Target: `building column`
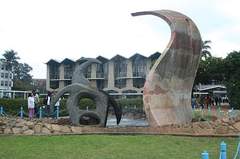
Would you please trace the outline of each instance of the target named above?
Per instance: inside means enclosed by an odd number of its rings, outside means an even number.
[[[50,67],[47,63],[47,72],[46,85],[46,90],[49,90],[50,88]],[[24,93],[24,95],[25,95],[25,94]],[[24,97],[24,99],[25,99],[25,98]]]
[[[146,78],[148,74],[149,74],[151,65],[151,59],[147,59],[146,73]]]
[[[132,61],[131,60],[127,60],[127,76],[126,87],[128,88],[132,88],[133,86],[133,77],[132,79],[133,75],[132,66]]]
[[[96,87],[97,87],[97,83],[96,82],[97,78],[96,80],[97,76],[96,78],[97,64],[91,64],[91,78],[90,76],[91,80],[91,83],[90,81],[91,85],[91,86]]]
[[[59,68],[59,87],[60,89],[64,87],[64,64],[61,64]]]
[[[114,79],[115,81],[114,76],[114,65],[113,61],[110,61],[108,64],[108,89],[114,89],[115,85],[114,87]]]

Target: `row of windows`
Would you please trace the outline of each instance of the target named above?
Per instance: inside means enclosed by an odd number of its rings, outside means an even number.
[[[114,64],[114,74],[115,78],[122,77],[126,77],[127,75],[127,65],[126,61],[116,61]],[[139,63],[135,62],[132,67],[133,75],[134,77],[139,76],[145,77],[147,68],[146,63],[146,61],[139,61]],[[97,63],[96,73],[98,78],[102,77],[107,76],[107,71],[108,69],[107,64],[102,65],[98,64]],[[54,66],[50,66],[50,79],[59,79],[59,66],[53,65]],[[70,79],[72,78],[73,70],[73,65],[65,65],[64,68],[64,78],[66,79]],[[84,73],[86,78],[91,78],[91,73],[92,71],[91,64]]]
[[[6,79],[10,78],[11,79],[12,78],[12,74],[10,73],[11,74],[7,73],[1,73],[1,78],[6,78]]]
[[[7,88],[7,86],[11,87],[12,85],[12,81],[1,81],[0,84],[1,82],[1,86],[6,86]]]

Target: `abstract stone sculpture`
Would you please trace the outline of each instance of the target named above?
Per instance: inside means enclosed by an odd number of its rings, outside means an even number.
[[[176,124],[190,122],[192,118],[191,99],[191,95],[193,84],[197,70],[199,62],[202,42],[200,34],[196,26],[192,20],[186,16],[180,13],[174,11],[166,10],[161,10],[157,11],[149,11],[133,13],[132,16],[147,15],[154,15],[163,19],[168,23],[171,29],[171,37],[170,41],[167,46],[167,47],[157,61],[156,61],[147,77],[144,87],[144,92],[143,98],[145,111],[150,125],[154,127],[163,125],[172,124]]]
[[[80,123],[81,125],[80,120],[85,116],[96,119],[99,121],[99,126],[106,126],[107,119],[109,106],[113,106],[115,114],[117,119],[117,123],[118,125],[121,119],[122,113],[121,107],[118,107],[116,103],[107,93],[102,91],[98,91],[97,89],[90,86],[90,82],[86,79],[84,75],[84,71],[90,64],[95,63],[102,63],[98,60],[89,58],[85,58],[86,62],[85,62],[80,65],[76,66],[74,73],[73,71],[72,84],[67,86],[63,88],[59,91],[51,102],[51,109],[53,109],[53,107],[59,98],[66,93],[70,93],[66,103],[69,113],[71,121],[74,125],[79,125]],[[84,98],[82,97],[86,97],[90,98],[96,102],[96,111],[80,110],[78,105],[80,98]]]

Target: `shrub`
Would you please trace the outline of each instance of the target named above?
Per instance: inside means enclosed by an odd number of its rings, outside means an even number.
[[[21,108],[22,106],[25,112],[27,112],[27,100],[23,99],[0,99],[0,106],[3,106],[4,111],[9,115],[17,115]]]

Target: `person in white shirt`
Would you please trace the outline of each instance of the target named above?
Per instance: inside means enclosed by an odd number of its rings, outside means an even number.
[[[46,108],[48,118],[50,115],[50,109],[51,97],[52,93],[50,92],[48,92],[48,94],[46,98],[47,98],[47,107]]]
[[[35,105],[33,93],[29,93],[28,98],[28,105],[29,117],[31,120],[34,116],[34,109]]]

